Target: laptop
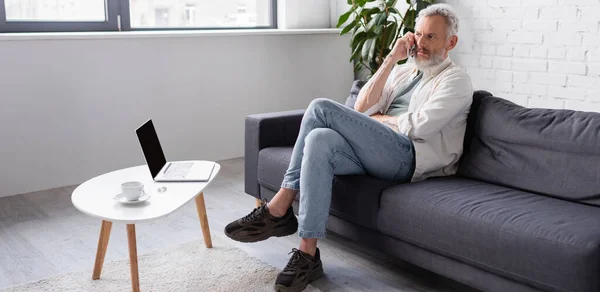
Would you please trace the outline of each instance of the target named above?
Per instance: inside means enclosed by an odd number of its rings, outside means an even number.
[[[154,126],[151,119],[135,130],[146,161],[154,181],[159,182],[207,182],[212,174],[215,163],[210,161],[176,162],[168,162],[165,157]]]

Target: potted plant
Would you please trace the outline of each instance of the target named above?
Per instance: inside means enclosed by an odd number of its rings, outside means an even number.
[[[416,17],[421,10],[434,3],[436,0],[406,0],[408,7],[403,15],[396,9],[397,0],[347,0],[347,4],[351,5],[350,9],[339,17],[337,25],[338,28],[347,23],[341,31],[341,35],[352,33],[350,45],[352,50],[350,62],[354,62],[354,73],[358,72],[362,70],[367,70],[366,80],[370,79],[381,65],[386,56],[390,53],[395,41],[409,31],[414,32]],[[400,62],[404,64],[405,60]]]

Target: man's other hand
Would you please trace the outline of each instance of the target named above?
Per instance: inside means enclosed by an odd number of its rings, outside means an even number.
[[[397,117],[389,116],[378,113],[376,114],[370,116],[370,117],[380,122],[397,132],[399,131],[397,123]]]
[[[391,52],[390,53],[390,57],[394,63],[409,58],[407,53],[415,44],[416,46],[414,34],[411,32],[407,32],[405,35],[397,40]]]

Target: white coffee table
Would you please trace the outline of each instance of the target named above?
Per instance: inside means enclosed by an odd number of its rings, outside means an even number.
[[[220,165],[216,163],[209,182],[176,182],[162,183],[154,182],[146,165],[138,166],[115,171],[95,177],[78,186],[72,194],[72,203],[80,211],[94,217],[102,219],[100,234],[92,279],[97,280],[100,276],[105,256],[113,222],[125,223],[127,228],[132,286],[132,291],[140,291],[139,284],[138,262],[135,229],[135,224],[163,217],[177,210],[185,204],[195,198],[196,205],[205,244],[207,248],[211,248],[212,244],[206,211],[203,193],[204,188],[215,178],[220,169]],[[113,197],[121,192],[120,183],[132,180],[143,182],[145,190],[151,194],[151,198],[144,202],[133,204],[123,204],[113,200]],[[163,192],[158,192],[161,187],[167,187]]]

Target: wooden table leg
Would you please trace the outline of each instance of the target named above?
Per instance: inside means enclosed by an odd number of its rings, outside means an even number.
[[[198,214],[202,231],[205,244],[207,248],[212,248],[212,243],[206,210],[203,193],[201,192],[195,199]]]
[[[260,207],[262,205],[263,201],[261,199],[257,198],[256,199],[256,207]]]
[[[128,243],[129,247],[130,267],[131,276],[132,284],[132,292],[140,292],[139,281],[138,263],[137,250],[136,239],[135,226],[134,224],[127,224]]]
[[[112,225],[112,222],[103,220],[101,225],[101,229],[99,239],[96,256],[92,280],[98,280],[100,277],[105,257],[110,236],[111,229]]]

